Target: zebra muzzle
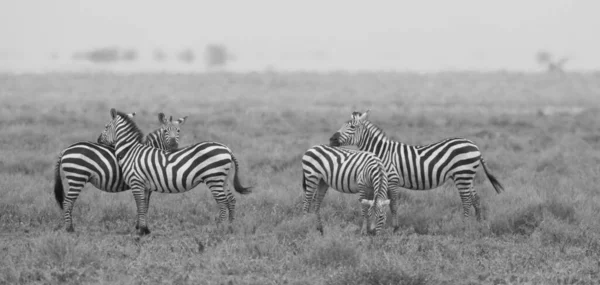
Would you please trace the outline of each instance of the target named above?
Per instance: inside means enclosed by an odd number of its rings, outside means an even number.
[[[329,139],[330,141],[330,146],[331,146],[335,147],[340,146],[339,138],[340,136],[339,132],[337,132]]]

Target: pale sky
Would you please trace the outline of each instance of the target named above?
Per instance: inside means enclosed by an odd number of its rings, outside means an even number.
[[[267,67],[283,70],[383,70],[412,71],[467,70],[508,70],[527,71],[539,69],[533,57],[538,50],[545,49],[558,57],[565,56],[572,58],[566,68],[574,70],[600,70],[600,0],[515,0],[493,1],[479,0],[399,1],[336,1],[314,0],[293,1],[273,0],[231,1],[77,0],[0,0],[0,70],[48,70],[66,68],[74,64],[71,56],[74,52],[109,46],[138,49],[141,61],[135,67],[143,69],[153,64],[152,51],[159,48],[170,54],[191,47],[201,56],[206,43],[222,43],[236,56],[229,70],[263,70]],[[51,53],[57,54],[61,60],[49,60]],[[201,61],[194,65],[200,71],[205,67]],[[177,64],[173,58],[169,64]]]

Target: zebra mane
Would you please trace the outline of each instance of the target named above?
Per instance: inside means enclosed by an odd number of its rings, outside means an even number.
[[[366,120],[362,122],[366,128],[367,131],[368,129],[368,132],[376,136],[382,137],[384,138],[388,138],[386,134],[383,130],[383,129],[371,122],[371,121]]]
[[[117,110],[117,115],[121,117],[129,126],[131,130],[135,135],[137,140],[140,144],[144,144],[144,135],[132,118],[131,118],[125,113],[118,111]]]

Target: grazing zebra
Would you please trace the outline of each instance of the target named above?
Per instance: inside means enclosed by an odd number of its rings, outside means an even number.
[[[170,152],[167,152],[147,146],[141,143],[142,133],[132,119],[125,114],[111,109],[112,120],[99,137],[99,141],[115,147],[115,154],[123,172],[125,182],[130,186],[136,202],[140,235],[150,234],[146,219],[148,207],[146,199],[151,191],[167,193],[180,193],[188,191],[203,182],[207,185],[220,208],[219,212],[218,225],[225,219],[225,211],[229,211],[229,222],[234,221],[235,199],[228,187],[228,183],[231,173],[231,168],[235,166],[233,180],[235,190],[243,195],[251,192],[249,187],[243,187],[240,183],[238,175],[238,163],[229,148],[222,144],[214,142],[202,142]]]
[[[376,218],[375,227],[375,233],[378,234],[385,221],[385,211],[381,209],[390,202],[387,198],[387,176],[381,160],[372,153],[342,148],[331,147],[326,145],[319,145],[308,149],[302,157],[303,179],[304,196],[303,209],[304,213],[309,213],[313,201],[317,217],[317,229],[323,234],[323,228],[320,213],[320,206],[327,191],[330,186],[339,192],[352,194],[359,193],[362,207],[361,234],[367,234],[371,225],[367,219],[374,214]]]
[[[466,139],[460,138],[445,139],[439,142],[424,146],[413,146],[388,139],[383,131],[368,120],[368,111],[364,113],[352,112],[351,120],[344,124],[330,139],[330,146],[356,145],[360,150],[371,152],[381,158],[388,173],[388,194],[394,229],[398,228],[395,203],[398,197],[400,187],[415,190],[427,190],[439,187],[448,179],[452,179],[459,192],[462,202],[465,217],[469,217],[470,205],[474,206],[477,219],[481,219],[479,198],[473,187],[473,182],[477,167],[481,164],[487,176],[498,194],[504,189],[499,181],[490,173],[480,151],[474,143]]]
[[[89,182],[97,188],[103,191],[114,193],[129,190],[129,187],[124,183],[121,169],[117,162],[115,154],[114,148],[99,143],[87,142],[78,142],[68,147],[60,153],[55,169],[55,185],[54,189],[55,197],[61,209],[63,209],[66,228],[68,232],[74,231],[71,213],[75,202],[84,186]],[[184,122],[186,117],[180,119],[175,122],[164,120],[165,115],[161,112],[158,116],[161,127],[150,134],[146,137],[146,144],[151,145],[155,145],[169,150],[178,148],[179,128]],[[63,189],[64,184],[65,179],[68,189],[66,196]],[[132,113],[127,116],[133,118],[136,113]],[[164,143],[169,139],[171,143]]]

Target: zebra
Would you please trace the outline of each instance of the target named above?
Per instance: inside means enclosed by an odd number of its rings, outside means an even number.
[[[317,230],[323,234],[323,227],[320,214],[320,205],[329,187],[343,193],[348,193],[352,194],[359,193],[362,211],[361,234],[367,234],[370,230],[368,219],[372,215],[376,216],[375,229],[375,234],[378,234],[385,221],[385,211],[380,209],[388,204],[387,193],[387,176],[381,160],[375,154],[343,148],[332,147],[325,145],[318,145],[310,148],[305,152],[302,158],[303,178],[302,183],[304,191],[303,210],[306,215],[310,212],[311,205],[313,201],[317,218]]]
[[[412,146],[389,139],[382,129],[372,123],[368,119],[369,109],[365,113],[353,112],[350,120],[330,137],[330,146],[336,146],[353,145],[364,151],[372,152],[382,159],[388,174],[388,194],[394,230],[398,229],[396,215],[397,209],[395,203],[398,197],[400,187],[412,190],[427,190],[437,188],[449,179],[453,180],[461,198],[464,216],[469,217],[471,205],[475,208],[475,213],[478,221],[481,221],[480,200],[473,187],[473,182],[477,168],[481,163],[487,177],[498,194],[505,190],[498,180],[491,174],[479,149],[472,141],[462,138],[450,138],[431,144],[423,146]]]
[[[166,117],[163,113],[159,113],[158,117],[159,121],[162,125],[162,127],[148,134],[145,141],[146,145],[148,145],[159,149],[168,150],[168,151],[178,149],[180,135],[179,137],[180,128],[185,122],[187,115],[173,122],[171,115],[168,121]]]
[[[124,183],[122,172],[114,152],[114,148],[99,143],[87,142],[78,142],[64,149],[59,155],[55,168],[55,179],[54,194],[59,206],[64,212],[65,227],[67,232],[73,232],[74,230],[71,213],[75,202],[85,185],[89,182],[100,190],[111,193],[123,192],[129,190],[128,185]],[[175,122],[165,120],[165,114],[159,113],[158,118],[162,126],[146,137],[146,144],[153,145],[170,150],[178,148],[179,130],[185,121],[187,116],[179,119]],[[64,192],[64,181],[68,186],[68,192]],[[136,113],[130,113],[128,117],[133,118]],[[169,139],[170,143],[164,143]]]
[[[146,199],[151,191],[167,193],[182,193],[192,189],[203,182],[207,185],[219,206],[219,215],[216,223],[219,225],[224,221],[226,210],[229,214],[229,222],[233,222],[235,209],[235,199],[228,187],[228,182],[231,175],[230,171],[233,165],[235,172],[233,177],[234,189],[241,194],[247,194],[252,193],[250,187],[243,187],[239,180],[238,163],[231,150],[225,145],[215,142],[201,142],[171,152],[167,152],[147,146],[141,143],[143,134],[134,121],[124,113],[118,111],[113,108],[110,112],[113,119],[106,127],[98,139],[101,142],[115,147],[115,151],[118,162],[123,172],[124,180],[131,188],[136,203],[139,229],[137,234],[145,235],[150,233],[146,219],[148,204]]]

